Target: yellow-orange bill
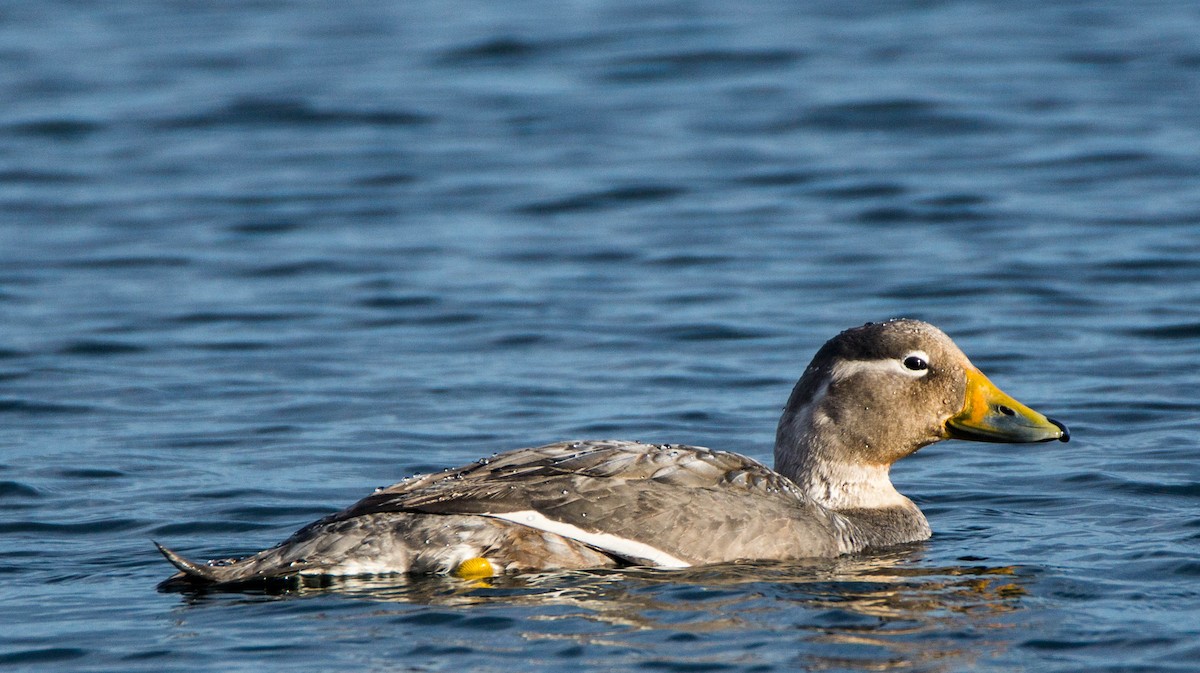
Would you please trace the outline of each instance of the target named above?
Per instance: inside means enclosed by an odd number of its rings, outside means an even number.
[[[946,426],[950,437],[958,439],[995,442],[1037,442],[1057,440],[1065,442],[1069,440],[1070,434],[1065,425],[1024,405],[1002,391],[977,369],[969,368],[967,372],[967,387],[963,409],[947,421]]]

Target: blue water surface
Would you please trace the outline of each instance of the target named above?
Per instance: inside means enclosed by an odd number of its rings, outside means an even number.
[[[0,563],[0,667],[19,671],[794,671],[1193,671],[1200,656],[1200,405],[1194,393],[1200,345],[1200,5],[1183,0],[1144,3],[988,1],[790,2],[218,2],[0,2]],[[744,565],[686,570],[534,574],[478,584],[443,578],[364,580],[297,592],[179,595],[154,590],[171,569],[149,544],[153,538],[201,560],[254,552],[385,484],[508,449],[579,437],[694,443],[770,460],[776,415],[813,352],[840,329],[898,315],[937,323],[1008,393],[1072,426],[1069,445],[936,444],[895,467],[894,482],[924,508],[936,533],[927,543],[806,566]]]

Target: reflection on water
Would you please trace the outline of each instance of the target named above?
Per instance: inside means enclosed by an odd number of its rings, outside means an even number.
[[[794,564],[760,563],[728,564],[681,570],[642,569],[548,572],[471,581],[448,577],[348,578],[309,583],[283,591],[230,594],[196,591],[184,595],[189,608],[268,600],[340,597],[360,601],[404,604],[373,615],[394,617],[397,623],[438,630],[444,647],[476,651],[498,646],[492,638],[480,643],[479,631],[519,629],[520,641],[567,643],[620,650],[650,648],[643,636],[653,633],[659,647],[669,647],[673,663],[704,669],[735,661],[752,664],[765,634],[794,634],[790,663],[807,669],[896,670],[955,670],[1002,650],[1006,641],[992,634],[1006,628],[1020,604],[1033,573],[1015,566],[964,565],[944,567],[920,566],[920,550],[906,549],[865,556]],[[570,622],[563,628],[554,628],[554,622]]]

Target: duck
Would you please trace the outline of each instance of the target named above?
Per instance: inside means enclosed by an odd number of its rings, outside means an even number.
[[[826,342],[816,353],[793,388],[776,428],[773,468],[738,453],[695,446],[614,440],[568,441],[500,453],[463,466],[405,479],[304,527],[274,547],[245,557],[197,563],[155,542],[159,551],[179,571],[159,584],[162,589],[245,586],[319,578],[437,573],[475,580],[508,573],[643,566],[674,568],[744,561],[790,561],[832,557],[925,540],[933,534],[925,515],[890,480],[890,466],[921,448],[946,439],[1022,443],[1070,440],[1068,428],[1010,397],[989,380],[942,330],[915,319],[892,319],[847,329]]]

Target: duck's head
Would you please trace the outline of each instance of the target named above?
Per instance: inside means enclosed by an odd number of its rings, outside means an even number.
[[[794,389],[779,425],[776,447],[777,469],[790,475],[811,467],[814,461],[885,467],[927,445],[948,438],[994,442],[1037,442],[1069,439],[1068,428],[1006,395],[976,368],[948,336],[930,324],[915,320],[900,319],[848,329],[830,340],[819,350]]]

